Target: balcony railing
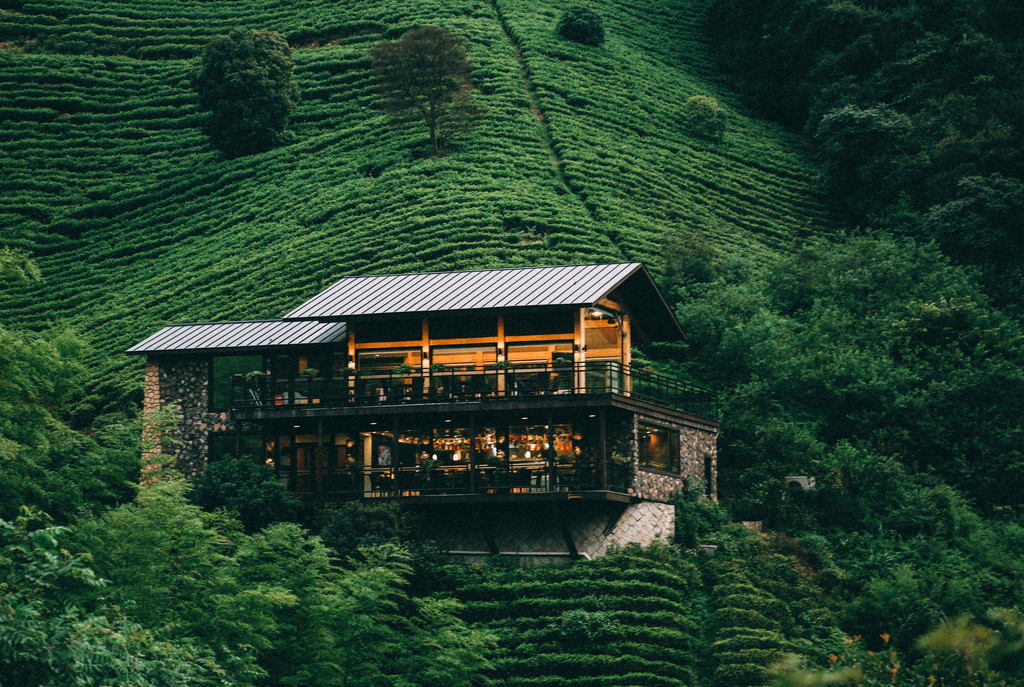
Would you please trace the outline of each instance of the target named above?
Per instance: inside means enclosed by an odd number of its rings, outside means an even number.
[[[313,405],[330,407],[473,401],[565,395],[619,394],[711,418],[715,417],[715,398],[709,391],[652,372],[610,361],[593,361],[581,363],[518,365],[513,368],[464,369],[400,372],[353,371],[339,378],[303,377],[286,379],[264,378],[256,383],[237,377],[233,386],[233,407],[271,406],[284,407]]]
[[[320,492],[331,497],[405,497],[472,494],[489,495],[561,492],[611,491],[624,494],[629,491],[629,476],[627,465],[609,461],[606,472],[606,482],[602,484],[598,465],[562,464],[543,460],[536,461],[504,463],[499,465],[445,466],[429,469],[423,467],[363,468],[318,476],[314,469],[298,469],[282,476],[288,480],[290,490],[303,497]]]

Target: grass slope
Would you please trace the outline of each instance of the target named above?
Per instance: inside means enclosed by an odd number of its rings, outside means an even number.
[[[76,326],[95,347],[92,384],[104,401],[134,399],[142,382],[138,364],[118,352],[169,322],[277,316],[345,274],[640,259],[658,270],[663,242],[671,232],[695,232],[721,255],[767,260],[799,236],[829,225],[799,142],[736,109],[732,95],[719,89],[699,32],[705,0],[666,4],[653,0],[602,0],[591,5],[605,17],[608,40],[602,47],[584,47],[556,38],[552,27],[568,2],[507,0],[307,2],[203,0],[5,2],[0,18],[0,161],[0,243],[33,251],[47,281],[0,294],[0,321],[36,329],[58,321]],[[293,120],[294,142],[263,154],[229,161],[209,146],[190,82],[203,43],[235,26],[279,30],[291,41],[303,101]],[[381,38],[394,38],[416,24],[439,24],[467,37],[484,117],[446,159],[431,159],[424,126],[412,123],[395,127],[377,110],[367,51]],[[686,96],[710,92],[730,108],[729,130],[720,144],[687,135],[679,112]]]

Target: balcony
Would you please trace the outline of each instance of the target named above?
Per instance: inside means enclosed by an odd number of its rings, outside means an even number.
[[[715,397],[707,390],[658,374],[612,361],[590,361],[582,363],[555,363],[523,365],[505,369],[496,367],[423,371],[414,369],[387,372],[346,370],[344,374],[331,377],[312,375],[289,378],[262,377],[254,380],[238,376],[232,380],[232,408],[243,409],[367,408],[389,406],[467,403],[514,402],[528,405],[537,399],[581,400],[610,395],[616,395],[673,409],[704,418],[715,418]]]
[[[299,496],[311,496],[317,493],[328,498],[401,498],[418,497],[418,501],[428,500],[432,497],[443,497],[448,503],[461,498],[467,501],[483,499],[488,502],[503,499],[522,501],[532,498],[545,500],[578,498],[589,492],[596,498],[616,500],[614,494],[620,495],[619,500],[628,500],[630,482],[627,465],[610,461],[604,481],[599,466],[582,463],[562,464],[544,460],[528,462],[433,467],[428,463],[412,467],[377,468],[360,467],[347,472],[317,475],[315,468],[294,470],[289,477],[289,488]]]

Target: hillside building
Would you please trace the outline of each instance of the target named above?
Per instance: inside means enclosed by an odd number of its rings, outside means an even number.
[[[601,555],[609,544],[673,537],[673,510],[669,502],[688,480],[702,482],[709,498],[716,498],[716,422],[710,394],[631,364],[631,346],[651,341],[681,339],[683,332],[644,266],[636,263],[346,277],[277,320],[180,324],[166,327],[127,351],[146,356],[145,413],[174,404],[183,416],[169,444],[180,471],[193,476],[223,454],[249,455],[268,464],[296,495],[324,502],[352,499],[399,499],[422,511],[425,522],[436,524],[436,539],[451,551],[470,557],[502,553],[534,558]]]

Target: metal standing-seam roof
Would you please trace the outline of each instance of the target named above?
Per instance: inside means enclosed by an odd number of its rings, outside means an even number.
[[[382,315],[417,314],[453,311],[471,311],[558,306],[578,306],[595,304],[629,278],[635,277],[652,283],[642,263],[625,263],[500,269],[346,277],[285,315],[283,319],[339,319]]]
[[[247,349],[260,349],[283,346],[334,344],[347,339],[347,326],[342,322],[262,320],[251,321],[222,322],[169,325],[130,348],[125,352],[136,354],[170,353],[190,351],[237,351]]]

